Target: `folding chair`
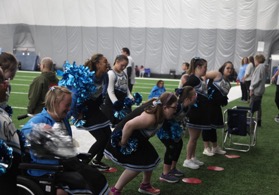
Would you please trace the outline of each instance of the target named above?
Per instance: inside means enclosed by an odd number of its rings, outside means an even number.
[[[256,141],[257,119],[257,112],[254,117],[253,115],[250,108],[251,107],[233,107],[232,109],[228,109],[224,111],[224,123],[223,136],[222,134],[223,140],[223,148],[227,150],[232,150],[236,151],[247,152],[250,150],[251,146],[255,146],[256,145]]]

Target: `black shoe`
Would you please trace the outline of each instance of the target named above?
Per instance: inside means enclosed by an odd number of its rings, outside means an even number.
[[[93,160],[88,164],[96,168],[100,171],[105,171],[109,169],[110,167],[104,163],[96,161],[97,160]]]

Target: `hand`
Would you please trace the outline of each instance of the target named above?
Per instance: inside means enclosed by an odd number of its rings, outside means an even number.
[[[117,101],[113,103],[113,108],[117,111],[119,111],[123,109],[124,103],[120,101],[117,100]]]

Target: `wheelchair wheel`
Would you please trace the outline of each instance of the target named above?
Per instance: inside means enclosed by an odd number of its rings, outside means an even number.
[[[44,195],[44,193],[38,184],[37,184],[31,180],[27,178],[20,176],[17,177],[17,182],[18,194],[21,195]]]

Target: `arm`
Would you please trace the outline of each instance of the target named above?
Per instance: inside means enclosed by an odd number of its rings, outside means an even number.
[[[133,131],[147,128],[153,126],[155,123],[155,117],[153,114],[149,114],[145,112],[142,113],[142,114],[128,121],[123,128],[122,132],[122,136],[121,140],[120,145],[126,145],[127,142],[130,136],[132,135]]]
[[[278,69],[274,74],[271,79],[272,81],[273,83],[275,79],[279,74],[279,67]]]
[[[116,79],[115,75],[113,71],[109,71],[108,74],[108,85],[107,92],[112,103],[116,102],[118,100],[115,94],[114,89],[115,79]]]
[[[207,78],[205,80],[209,79],[218,80],[222,78],[222,74],[218,71],[211,71],[207,72],[205,77]]]

